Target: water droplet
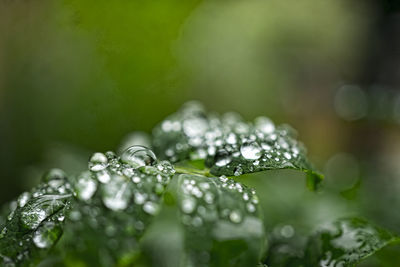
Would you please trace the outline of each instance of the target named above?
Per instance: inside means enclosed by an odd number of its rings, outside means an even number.
[[[79,211],[73,210],[75,211],[71,211],[69,215],[69,218],[74,221],[79,221],[82,217],[81,213]]]
[[[255,204],[249,203],[246,204],[247,210],[251,213],[253,213],[256,209],[254,205]]]
[[[183,130],[186,135],[190,137],[202,136],[207,131],[208,125],[207,121],[203,118],[195,117],[196,118],[191,118],[184,121],[183,124]]]
[[[255,119],[255,128],[261,132],[265,134],[269,134],[273,132],[275,129],[275,125],[269,118],[261,116]]]
[[[145,147],[141,146],[132,146],[127,149],[122,153],[121,157],[121,161],[132,166],[134,168],[138,168],[142,166],[148,166],[153,165],[156,161],[156,157],[154,153],[149,149]]]
[[[192,198],[186,198],[184,199],[183,199],[181,204],[181,208],[183,212],[189,214],[193,212],[195,210],[196,206],[196,200]]]
[[[147,213],[151,215],[154,215],[158,210],[158,204],[149,201],[147,202],[143,205],[143,210]]]
[[[133,176],[135,177],[132,177],[132,181],[137,184],[138,183],[141,181],[141,178],[137,176]]]
[[[78,180],[78,181],[75,186],[75,190],[77,194],[77,197],[82,200],[88,200],[93,196],[96,191],[97,187],[97,183],[96,182],[92,177],[90,172],[86,171],[79,175]]]
[[[210,192],[206,192],[204,198],[204,200],[207,202],[205,203],[212,204],[214,200],[214,195]]]
[[[62,233],[61,229],[59,226],[52,222],[46,222],[34,232],[32,240],[36,247],[41,248],[48,248],[50,247],[58,240]]]
[[[139,205],[143,204],[145,201],[147,197],[147,195],[145,194],[139,193],[135,193],[134,198],[134,202]]]
[[[151,143],[150,138],[148,134],[144,132],[137,131],[129,134],[123,138],[123,140],[120,145],[118,151],[122,152],[128,148],[132,146],[138,145],[148,147],[150,147]]]
[[[94,172],[100,171],[106,168],[108,164],[108,160],[106,156],[102,153],[96,152],[98,153],[95,153],[90,157],[88,165],[89,169],[90,170]]]
[[[255,142],[247,142],[243,144],[242,145],[240,149],[241,154],[245,159],[250,160],[255,160],[260,158],[261,156],[262,155],[260,146]]]
[[[290,238],[294,235],[295,231],[293,227],[290,225],[286,225],[282,227],[280,232],[282,236],[286,238]]]
[[[219,149],[215,156],[215,165],[219,167],[221,167],[225,166],[231,162],[232,160],[231,156],[230,155],[226,150],[222,149],[220,151]]]
[[[67,177],[66,173],[62,170],[60,169],[54,168],[46,172],[42,178],[42,179],[44,182],[48,182],[52,180],[65,180]]]
[[[27,203],[31,196],[29,192],[25,192],[21,194],[18,198],[17,202],[19,207],[24,207],[26,203]]]
[[[241,166],[237,166],[234,171],[234,176],[239,176],[243,174],[243,168],[242,170]]]
[[[285,154],[283,154],[286,159],[290,160],[292,157],[290,153],[286,152],[283,153]]]
[[[103,187],[103,192],[102,199],[105,206],[110,209],[116,211],[123,210],[127,208],[131,196],[131,192],[130,190],[128,181],[122,176],[117,175],[113,175],[111,180],[108,184]]]
[[[229,144],[236,144],[237,140],[236,135],[233,133],[229,133],[228,137],[226,138],[226,142]]]
[[[198,216],[195,216],[193,219],[191,224],[195,227],[199,227],[203,224],[203,220]]]
[[[111,177],[108,171],[106,170],[101,170],[103,171],[96,172],[96,176],[99,182],[103,183],[104,184],[108,183],[110,181]]]
[[[242,221],[242,217],[241,213],[237,210],[232,210],[234,211],[231,211],[229,215],[229,219],[234,223],[240,223]]]

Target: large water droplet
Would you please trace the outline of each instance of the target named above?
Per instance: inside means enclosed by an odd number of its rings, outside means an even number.
[[[231,156],[226,150],[222,149],[218,151],[215,156],[215,165],[219,167],[222,167],[228,164],[232,161],[232,157]]]
[[[129,187],[129,182],[122,176],[117,175],[113,175],[111,181],[103,187],[102,198],[104,205],[108,208],[115,211],[123,210],[127,208],[132,193]]]
[[[82,200],[88,200],[93,196],[96,191],[97,187],[97,183],[96,182],[92,177],[91,172],[87,171],[79,175],[78,180],[75,186],[76,194],[77,192],[77,197]]]
[[[273,132],[275,129],[275,125],[269,118],[261,116],[255,119],[255,128],[261,132],[265,134],[269,134]]]
[[[261,147],[255,142],[247,142],[243,144],[242,145],[240,149],[241,154],[245,159],[250,160],[255,160],[260,158],[262,154],[261,151]]]
[[[123,138],[123,140],[120,145],[118,151],[122,152],[128,148],[132,146],[138,145],[146,147],[150,147],[151,143],[150,138],[148,134],[144,132],[137,131],[129,134]]]
[[[90,157],[88,165],[89,169],[90,170],[95,172],[100,171],[106,168],[108,164],[108,160],[106,156],[102,153],[96,152],[98,153],[95,153]]]
[[[60,237],[62,232],[60,226],[57,225],[53,222],[46,222],[39,228],[34,232],[33,237],[32,239],[34,244],[39,248],[48,248],[52,246],[59,238]]]
[[[132,166],[134,168],[138,168],[142,166],[146,166],[153,165],[156,160],[156,157],[154,153],[149,149],[143,146],[132,146],[127,149],[122,153],[121,157],[121,161]]]

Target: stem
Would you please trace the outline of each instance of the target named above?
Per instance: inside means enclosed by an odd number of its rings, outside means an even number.
[[[193,174],[202,175],[207,177],[211,177],[212,176],[209,171],[209,169],[200,170],[198,169],[188,167],[176,166],[175,165],[175,169],[177,173],[184,174]]]

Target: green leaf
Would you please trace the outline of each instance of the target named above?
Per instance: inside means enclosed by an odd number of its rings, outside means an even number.
[[[307,184],[310,189],[316,189],[323,177],[320,173],[313,169],[306,156],[306,151],[302,143],[296,140],[296,133],[290,126],[282,125],[276,127],[272,121],[265,117],[257,117],[253,123],[243,121],[238,114],[228,113],[221,116],[211,113],[206,113],[201,105],[195,102],[190,102],[183,106],[181,110],[167,118],[153,130],[153,146],[157,155],[173,162],[178,162],[186,160],[193,161],[201,160],[205,162],[206,167],[210,168],[210,173],[214,175],[238,176],[242,174],[277,169],[293,169],[302,171],[307,174]]]
[[[324,227],[315,234],[309,241],[306,252],[306,260],[309,266],[354,266],[362,260],[370,256],[384,247],[388,245],[400,242],[400,238],[397,236],[360,218],[348,218],[338,220]]]
[[[186,256],[183,266],[254,266],[258,263],[265,244],[265,236],[263,222],[258,205],[258,198],[253,190],[249,189],[243,185],[223,176],[219,178],[185,174],[178,175],[177,198],[180,214],[180,219],[185,230],[185,244]]]
[[[8,215],[8,221],[2,229],[0,235],[0,263],[5,266],[33,266],[38,263],[57,242],[62,234],[62,225],[72,197],[70,185],[67,181],[65,173],[58,169],[54,169],[43,176],[43,182],[30,192],[25,192],[19,196],[15,209]]]
[[[100,266],[112,266],[122,260],[126,264],[127,259],[134,261],[131,255],[136,255],[139,250],[138,241],[152,221],[154,216],[158,213],[164,191],[175,171],[170,163],[165,161],[157,162],[152,151],[140,146],[135,146],[126,151],[119,158],[112,152],[94,154],[89,162],[89,167],[91,171],[87,171],[74,178],[73,184],[77,199],[68,217],[64,236],[61,242],[60,255],[71,265],[82,264]]]

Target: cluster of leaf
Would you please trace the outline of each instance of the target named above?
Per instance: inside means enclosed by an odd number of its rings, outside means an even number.
[[[68,177],[63,171],[55,169],[45,174],[41,183],[30,192],[25,192],[15,201],[3,208],[0,218],[0,264],[4,266],[63,266],[258,266],[351,266],[389,244],[399,241],[398,237],[361,219],[352,218],[339,220],[323,227],[301,244],[284,242],[269,229],[265,229],[263,214],[256,191],[235,180],[239,175],[275,169],[294,169],[306,172],[308,188],[317,189],[323,177],[308,162],[304,146],[296,140],[296,132],[287,125],[276,126],[267,117],[259,117],[252,123],[244,122],[237,114],[228,113],[221,116],[205,112],[201,105],[189,102],[177,113],[168,117],[154,129],[151,146],[154,152],[135,141],[118,156],[114,152],[96,153],[89,159],[88,170],[78,175]],[[280,230],[289,237],[292,230],[287,227]]]

